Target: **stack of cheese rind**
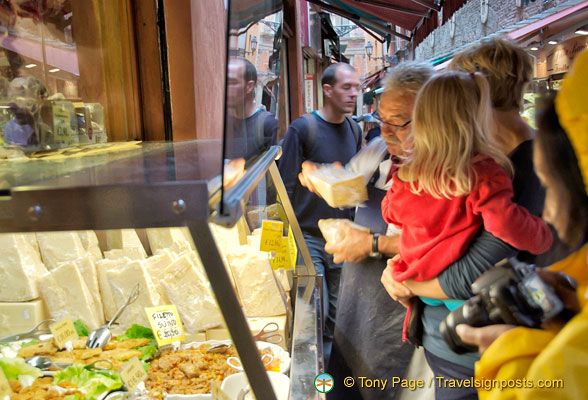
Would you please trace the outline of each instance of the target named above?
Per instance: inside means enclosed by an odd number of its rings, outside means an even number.
[[[268,254],[248,245],[244,245],[233,248],[227,252],[227,258],[234,277],[244,311],[247,317],[261,317],[279,315],[286,313],[286,307],[281,287],[277,281],[268,258]]]
[[[210,284],[203,271],[192,262],[192,258],[188,254],[184,254],[177,259],[166,269],[162,283],[167,295],[170,300],[176,307],[185,326],[187,332],[194,333],[218,326],[223,323],[223,319],[213,294],[210,288]]]
[[[39,253],[30,242],[31,235],[15,234],[0,234],[0,301],[7,302],[16,302],[32,300],[39,297],[39,293],[37,287],[37,281],[47,270],[40,257]]]
[[[61,263],[78,259],[84,257],[87,253],[82,244],[80,237],[77,232],[45,232],[36,234],[39,247],[44,263],[48,270],[53,270]]]
[[[78,268],[74,262],[65,262],[43,275],[39,282],[39,289],[52,318],[59,320],[70,317],[73,321],[79,319],[85,322],[90,330],[96,329],[102,325],[103,319],[98,317],[97,312],[97,306]]]
[[[345,207],[353,207],[367,200],[367,189],[365,184],[363,175],[343,168],[339,168],[332,165],[327,165],[306,173],[314,187],[316,192],[326,201],[328,205],[334,208]]]

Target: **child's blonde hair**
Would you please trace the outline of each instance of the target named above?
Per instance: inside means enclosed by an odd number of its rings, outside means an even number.
[[[512,173],[512,166],[509,159],[503,154],[492,140],[490,132],[490,126],[492,122],[492,113],[488,80],[480,73],[467,73],[456,71],[449,71],[433,76],[423,87],[416,98],[413,119],[413,136],[414,146],[402,168],[403,179],[411,183],[411,188],[414,193],[426,192],[436,198],[466,195],[472,191],[477,179],[474,168],[474,156],[487,154]]]

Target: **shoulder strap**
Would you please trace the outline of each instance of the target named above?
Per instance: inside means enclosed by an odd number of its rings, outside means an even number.
[[[361,146],[361,136],[359,131],[359,127],[353,120],[353,119],[347,116],[345,118],[350,125],[354,134],[356,142],[359,145],[357,146]]]
[[[302,115],[302,118],[306,121],[307,125],[307,132],[306,139],[304,143],[304,151],[305,157],[309,157],[314,147],[316,141],[317,133],[317,128],[316,117],[314,117],[312,113]]]

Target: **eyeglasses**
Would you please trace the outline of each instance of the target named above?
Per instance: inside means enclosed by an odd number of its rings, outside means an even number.
[[[393,130],[399,130],[404,128],[408,126],[412,121],[413,120],[408,120],[408,121],[401,125],[392,124],[385,121],[381,118],[378,111],[376,111],[372,113],[372,115],[381,125],[385,125]]]

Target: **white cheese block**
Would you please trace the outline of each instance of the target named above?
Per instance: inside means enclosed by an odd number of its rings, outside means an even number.
[[[143,258],[146,258],[146,253],[142,243],[138,235],[134,229],[122,229],[118,230],[110,230],[106,231],[106,245],[108,250],[117,249],[137,248],[144,254]]]
[[[268,258],[268,254],[260,251],[249,246],[244,245],[227,252],[227,258],[235,280],[241,302],[246,316],[251,317],[261,317],[285,314],[286,307],[281,286],[278,283]]]
[[[31,330],[40,322],[49,318],[44,302],[40,299],[36,299],[28,302],[6,302],[0,304],[0,337],[7,336]]]
[[[326,201],[328,205],[334,208],[355,206],[360,203],[368,199],[367,190],[364,178],[361,174],[343,168],[339,168],[332,165],[327,165],[307,173],[307,175],[314,187],[316,192]]]
[[[195,248],[188,228],[184,227],[176,227],[172,228],[154,228],[146,229],[150,247],[152,252],[155,254],[157,250],[171,247],[175,242],[182,241],[188,242],[190,249],[194,250]]]
[[[37,280],[48,271],[42,262],[39,253],[33,247],[25,236],[21,234],[0,234],[0,301],[10,302],[31,300],[39,297],[39,293],[37,287]]]
[[[96,313],[96,306],[93,299],[77,266],[72,262],[62,264],[45,274],[39,281],[39,288],[42,297],[52,318],[59,320],[70,317],[72,321],[80,319],[87,325],[90,330],[98,329],[102,324]]]
[[[170,245],[169,247],[163,248],[157,249],[159,250],[154,251],[154,254],[159,254],[163,252],[167,251],[173,254],[175,258],[178,258],[180,254],[193,250],[188,241],[184,240],[178,240]]]
[[[187,332],[194,333],[218,326],[223,323],[223,318],[210,287],[209,282],[201,271],[195,267],[188,255],[183,255],[166,269],[165,273],[165,277],[162,282],[168,297],[172,303],[176,305]]]
[[[95,265],[96,267],[101,298],[103,306],[104,318],[109,321],[114,315],[116,311],[116,306],[108,280],[107,271],[121,269],[125,265],[132,262],[132,260],[125,258],[118,258],[116,259],[106,259],[98,261]]]
[[[41,233],[37,233],[37,239],[43,260],[48,270],[51,270],[55,268],[61,263],[78,259],[84,257],[87,253],[82,244],[79,235],[75,232],[45,232]]]
[[[88,252],[94,262],[103,259],[103,256],[99,246],[98,238],[95,232],[91,230],[84,231],[78,231],[82,245],[87,252]]]
[[[22,233],[22,234],[36,251],[40,254],[39,246],[38,246],[36,234],[34,233]]]
[[[129,305],[121,315],[118,320],[121,329],[125,329],[135,324],[150,326],[144,308],[161,305],[161,300],[157,290],[145,268],[142,261],[133,261],[119,268],[108,270],[106,273],[110,286],[115,304],[117,309],[124,304],[131,293],[137,284],[139,285],[140,293],[136,301]],[[183,294],[188,297],[188,292]]]
[[[146,258],[146,254],[143,248],[133,247],[128,247],[130,248],[116,249],[108,250],[104,252],[104,257],[107,259],[114,259],[127,258],[133,260],[142,260]]]
[[[169,304],[169,300],[162,284],[162,281],[164,277],[166,268],[170,266],[174,261],[174,257],[173,259],[170,252],[165,250],[160,253],[144,260],[144,265],[156,288],[161,297],[162,304]]]
[[[94,301],[97,316],[101,325],[105,322],[103,306],[98,280],[97,270],[92,257],[89,254],[88,256],[74,261],[78,268]]]

